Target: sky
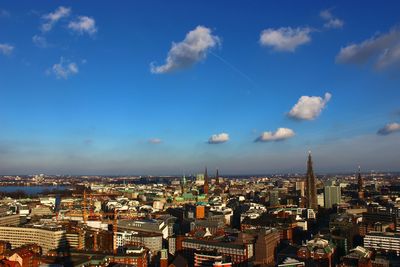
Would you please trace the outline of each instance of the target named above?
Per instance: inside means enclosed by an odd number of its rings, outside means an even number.
[[[188,174],[200,172],[206,165],[211,173],[218,167],[221,174],[256,174],[290,172],[305,172],[308,151],[312,151],[316,173],[355,172],[360,164],[363,171],[400,171],[400,23],[398,13],[400,4],[396,1],[334,1],[124,1],[117,4],[113,1],[11,1],[4,0],[0,2],[0,174],[94,174],[115,175],[134,174],[151,175]]]

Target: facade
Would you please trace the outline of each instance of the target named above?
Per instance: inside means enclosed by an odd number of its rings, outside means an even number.
[[[85,233],[82,231],[72,231],[66,233],[66,237],[69,247],[79,249],[83,249],[85,246]]]
[[[9,215],[0,217],[0,226],[17,226],[21,224],[22,220],[22,216],[18,215],[20,214],[17,214],[13,215]]]
[[[279,199],[279,191],[277,190],[272,190],[269,192],[269,196],[270,206],[278,206],[280,204]]]
[[[200,251],[194,253],[194,267],[204,267],[208,266],[219,267],[228,267],[232,266],[232,263],[226,261],[223,256],[217,253],[209,252],[204,252]]]
[[[324,207],[327,208],[332,208],[334,204],[339,204],[341,200],[341,188],[338,186],[325,186],[324,189]]]
[[[307,208],[314,209],[314,210],[318,209],[317,196],[316,184],[316,180],[313,169],[313,165],[311,153],[310,151],[309,153],[307,165],[306,187],[306,192]]]
[[[365,236],[364,239],[364,244],[365,248],[369,249],[373,249],[384,252],[390,253],[394,253],[398,256],[400,256],[400,235],[399,233],[389,232],[371,232]]]
[[[137,232],[117,232],[116,236],[117,240],[116,242],[119,249],[126,245],[137,245],[146,247],[151,253],[155,254],[162,250],[162,243],[163,239],[162,235],[157,233]]]
[[[280,241],[280,236],[278,230],[274,228],[268,229],[261,229],[257,236],[257,240],[255,244],[255,264],[261,264],[262,266],[272,264],[275,262],[275,255],[276,249]]]
[[[162,234],[162,235],[164,239],[173,234],[169,232],[171,230],[168,224],[168,221],[160,220],[156,220],[152,219],[146,220],[142,219],[144,220],[118,220],[118,228],[122,231],[135,231],[142,232],[157,233]]]
[[[300,191],[300,196],[303,197],[305,196],[305,182],[303,181],[296,181],[295,185],[296,191]]]
[[[289,257],[287,258],[280,264],[278,264],[278,267],[304,267],[305,265],[305,263]]]
[[[334,262],[334,256],[336,249],[334,245],[327,240],[317,237],[312,240],[308,241],[307,244],[300,247],[297,253],[298,258],[305,261],[307,266],[328,267],[335,266],[333,260]]]
[[[357,180],[358,184],[357,183],[358,187],[358,195],[359,199],[364,199],[365,195],[364,194],[364,185],[363,180],[361,176],[361,174],[360,165],[359,167]]]
[[[253,244],[240,244],[232,243],[216,242],[211,240],[186,238],[182,242],[182,249],[187,259],[194,259],[195,252],[202,251],[213,251],[220,254],[220,255],[230,257],[233,264],[240,264],[246,262],[254,256],[254,251]]]
[[[45,254],[50,250],[66,247],[67,242],[65,235],[65,231],[59,228],[53,229],[47,228],[25,227],[14,227],[0,226],[0,240],[6,241],[10,243],[13,248],[33,243],[39,245],[42,249],[43,254]]]
[[[206,196],[208,194],[209,190],[209,183],[208,178],[207,167],[205,170],[204,179],[203,192]]]

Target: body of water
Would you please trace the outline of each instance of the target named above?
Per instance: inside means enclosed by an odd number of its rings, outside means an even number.
[[[66,190],[70,188],[69,186],[65,186],[59,185],[61,186],[0,186],[0,192],[4,192],[9,193],[21,191],[29,195],[32,195],[44,192],[44,191],[61,190]]]

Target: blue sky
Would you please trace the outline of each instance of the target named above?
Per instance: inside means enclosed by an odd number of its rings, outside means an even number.
[[[0,174],[44,173],[59,174],[175,174],[199,172],[207,165],[211,169],[220,168],[222,173],[236,174],[282,172],[304,172],[307,150],[313,150],[316,172],[354,171],[360,164],[364,170],[399,170],[400,146],[400,78],[400,29],[398,13],[400,5],[394,0],[383,5],[377,1],[326,1],[322,2],[296,1],[212,1],[136,1],[116,4],[109,1],[0,1]]]

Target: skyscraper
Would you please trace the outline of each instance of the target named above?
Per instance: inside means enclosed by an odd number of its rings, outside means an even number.
[[[181,189],[182,193],[185,193],[186,191],[186,178],[184,174],[181,181]]]
[[[217,168],[216,170],[216,175],[215,180],[216,178],[215,183],[218,187],[219,183],[219,172]]]
[[[324,207],[327,208],[333,208],[331,207],[335,204],[339,204],[341,200],[341,188],[338,186],[325,186],[324,189]]]
[[[358,172],[358,195],[359,199],[364,199],[364,195],[363,180],[361,176],[361,172],[360,167],[359,165]]]
[[[269,192],[269,196],[270,206],[278,206],[280,204],[279,201],[279,191],[277,190],[272,190],[270,191]]]
[[[307,208],[315,209],[315,211],[318,207],[317,200],[316,186],[316,182],[313,169],[313,165],[311,153],[310,151],[309,153],[307,165],[306,187]]]
[[[208,194],[209,188],[208,179],[207,166],[205,169],[204,179],[204,183],[203,190],[204,194]]]

